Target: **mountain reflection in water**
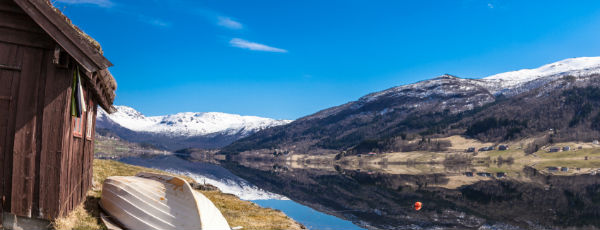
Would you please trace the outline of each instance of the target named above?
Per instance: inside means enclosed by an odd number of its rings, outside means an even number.
[[[359,226],[371,229],[418,229],[422,228],[489,229],[553,229],[557,228],[594,229],[600,228],[600,175],[553,175],[529,167],[508,173],[472,169],[468,167],[457,167],[442,172],[438,169],[431,173],[409,174],[394,174],[381,170],[347,169],[339,165],[321,165],[317,167],[291,167],[287,163],[226,161],[221,164],[235,174],[268,191],[283,195],[295,201],[319,211],[352,221]],[[411,167],[440,167],[437,165],[424,165],[410,166],[404,165],[406,171],[411,171]],[[417,200],[423,203],[423,208],[419,211],[414,211],[414,204]]]

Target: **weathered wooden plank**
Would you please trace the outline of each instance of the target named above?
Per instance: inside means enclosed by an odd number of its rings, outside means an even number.
[[[12,12],[0,11],[0,18],[3,18],[0,21],[0,27],[35,33],[46,33],[32,20],[26,15]]]
[[[59,217],[59,200],[60,180],[61,152],[63,135],[62,134],[62,127],[64,124],[63,113],[66,107],[66,94],[71,82],[67,72],[56,69],[53,63],[48,62],[46,76],[48,82],[52,82],[52,84],[46,84],[44,102],[42,136],[40,164],[40,181],[39,186],[44,189],[40,191],[38,201],[41,215],[38,217],[48,219]]]
[[[24,12],[12,1],[2,0],[4,1],[0,1],[0,11],[8,12],[25,14],[25,12]]]
[[[12,44],[6,43],[1,40],[0,41],[0,64],[4,66],[10,66],[17,67],[21,66],[21,60],[17,57],[18,53],[18,46],[14,44]],[[20,70],[20,68],[17,69]]]
[[[67,198],[69,194],[70,190],[68,189],[70,184],[69,175],[70,167],[69,169],[70,155],[72,144],[71,121],[70,107],[71,99],[71,80],[69,80],[69,86],[66,90],[64,97],[66,103],[61,114],[63,121],[63,125],[61,129],[62,142],[61,146],[60,173],[60,178],[59,178],[61,186],[59,188],[59,216],[65,215],[67,211],[67,207],[69,203]],[[72,76],[72,70],[66,69],[60,69],[56,71],[64,71],[67,76]]]
[[[8,118],[10,101],[0,100],[0,166],[3,166],[5,152],[6,138],[6,132],[8,128]],[[0,70],[0,97],[2,93],[10,95],[10,88],[9,88],[12,84],[12,72]],[[2,213],[3,209],[2,194],[4,194],[4,174],[3,170],[0,170],[0,213]],[[0,223],[1,224],[2,219]]]
[[[91,189],[93,185],[93,166],[94,152],[95,146],[94,148],[95,142],[95,132],[98,104],[97,102],[93,102],[92,105],[93,115],[92,120],[93,118],[92,129],[92,138],[89,143],[89,153],[88,168],[89,166],[88,173],[88,189]]]
[[[8,43],[26,46],[33,47],[48,49],[53,49],[53,44],[56,44],[45,34],[43,34],[28,32],[12,29],[0,27],[0,41]]]
[[[14,105],[13,96],[13,83],[18,83],[18,79],[17,79],[19,72],[11,71],[8,69],[2,68],[0,71],[0,151],[0,212],[4,211],[9,211],[10,205],[10,184],[12,180],[12,173],[8,170],[12,170],[12,140],[14,129],[9,121],[11,115],[14,119],[14,115],[12,110],[11,101]],[[5,43],[0,43],[0,64],[14,64],[18,63],[17,52],[18,46]]]
[[[22,62],[23,69],[20,76],[21,82],[18,95],[17,114],[13,151],[13,168],[12,189],[11,212],[17,215],[31,217],[35,177],[35,164],[37,148],[36,138],[37,114],[38,91],[39,77],[39,73],[43,56],[43,50],[31,48],[23,48],[23,64]]]
[[[19,71],[21,70],[21,67],[19,66],[11,66],[0,64],[0,69],[6,70],[10,70]]]
[[[37,75],[38,87],[32,90],[37,90],[38,97],[37,98],[35,136],[35,149],[36,153],[34,159],[34,181],[33,185],[32,208],[32,217],[42,217],[43,213],[40,207],[40,174],[42,150],[43,121],[43,117],[45,104],[46,88],[48,76],[48,68],[52,61],[51,51],[47,50],[42,50],[42,58],[40,61],[40,68]],[[49,81],[50,85],[54,85],[54,82]],[[43,192],[46,192],[45,187]]]
[[[8,126],[6,130],[6,145],[4,153],[4,157],[2,164],[3,177],[4,189],[1,199],[3,203],[3,211],[10,211],[12,206],[11,204],[12,198],[12,189],[13,153],[15,126],[17,113],[16,112],[20,82],[20,72],[13,71],[11,91],[11,99],[8,111],[10,111],[8,115]],[[13,55],[10,62],[4,62],[7,63],[12,63],[17,65],[21,65],[22,57],[23,52],[19,52],[19,48],[15,46],[14,52],[8,52],[3,54],[9,55]]]
[[[75,137],[73,140],[74,147],[72,153],[72,157],[71,166],[73,170],[71,174],[70,201],[71,202],[70,206],[69,211],[73,210],[78,202],[77,198],[79,195],[79,184],[81,176],[81,169],[80,167],[82,142],[80,137]]]
[[[93,138],[94,130],[93,124],[95,116],[94,115],[95,111],[94,102],[91,97],[92,96],[91,87],[86,83],[86,101],[88,113],[92,114],[90,117],[86,116],[84,126],[84,143],[82,155],[83,155],[82,168],[82,176],[83,180],[81,186],[82,187],[80,197],[81,195],[81,199],[85,199],[86,194],[90,187],[91,183],[91,176],[90,178],[92,167],[91,165],[93,156]],[[91,136],[92,140],[87,138],[88,128],[90,129],[92,135]],[[88,118],[91,123],[92,121],[92,126],[88,127]]]
[[[0,167],[5,167],[5,155],[12,154],[12,151],[8,151],[7,144],[8,139],[12,139],[13,138],[8,138],[9,134],[11,137],[13,135],[8,133],[9,127],[9,117],[11,100],[0,100]],[[12,88],[12,84],[16,77],[14,76],[16,73],[12,71],[0,70],[0,97],[11,97]],[[8,180],[4,176],[10,176],[10,174],[5,175],[4,170],[0,168],[0,213],[4,210],[3,199],[5,192],[5,184]]]

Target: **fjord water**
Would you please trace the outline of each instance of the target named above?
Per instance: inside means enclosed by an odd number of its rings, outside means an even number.
[[[534,229],[600,229],[600,175],[593,173],[577,173],[577,168],[553,174],[544,169],[540,171],[530,167],[508,172],[500,172],[494,167],[474,168],[467,166],[455,166],[449,167],[427,164],[405,165],[369,166],[357,168],[345,168],[341,165],[298,165],[268,162],[228,162],[223,165],[232,172],[265,190],[286,196],[290,199],[319,211],[350,221],[361,227],[371,229]],[[418,211],[414,210],[414,203],[418,201],[423,202],[423,208]]]
[[[327,214],[317,211],[312,208],[302,205],[294,201],[285,199],[283,200],[269,199],[267,200],[253,200],[253,202],[263,207],[275,209],[283,211],[288,216],[301,223],[308,229],[331,230],[343,229],[346,230],[357,230],[364,229],[354,224],[350,221],[342,219],[332,215]]]
[[[298,203],[278,194],[272,193],[264,190],[233,174],[226,169],[217,165],[201,162],[193,162],[171,155],[166,155],[162,156],[142,157],[131,157],[121,158],[120,161],[130,164],[152,168],[188,176],[200,183],[208,183],[217,186],[222,192],[234,194],[242,199],[251,201],[261,206],[280,210],[309,229],[318,229],[322,230],[333,229],[345,229],[349,230],[362,229],[351,222],[335,216],[320,212],[310,207]]]
[[[472,229],[600,229],[600,174],[592,173],[588,170],[566,169],[567,172],[551,172],[528,167],[501,172],[495,167],[448,166],[436,164],[392,165],[363,165],[359,167],[330,164],[302,165],[268,161],[222,161],[219,166],[206,163],[188,161],[174,156],[161,156],[146,158],[122,158],[122,162],[183,174],[215,185],[225,192],[235,194],[243,199],[250,200],[262,206],[281,210],[289,216],[311,229]],[[418,211],[414,210],[414,204],[417,200],[423,203],[423,208]]]

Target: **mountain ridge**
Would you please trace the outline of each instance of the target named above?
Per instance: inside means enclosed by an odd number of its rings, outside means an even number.
[[[101,134],[114,135],[131,142],[155,144],[159,148],[163,149],[174,150],[191,147],[202,148],[218,148],[263,129],[284,124],[291,122],[290,120],[279,120],[254,116],[243,116],[235,114],[222,113],[218,112],[185,112],[160,116],[146,116],[133,108],[126,106],[115,106],[117,110],[114,114],[108,114],[100,108],[97,117],[97,131]]]
[[[460,78],[450,75],[446,75],[365,95],[357,100],[323,110],[301,118],[289,124],[264,130],[239,140],[224,148],[222,153],[226,154],[260,150],[268,153],[272,149],[284,149],[289,152],[318,153],[336,152],[354,149],[366,140],[385,142],[409,134],[413,136],[441,135],[456,134],[465,135],[467,130],[482,120],[501,121],[502,126],[486,127],[483,132],[473,133],[474,138],[498,141],[504,138],[518,138],[522,135],[538,135],[544,128],[559,128],[578,114],[578,103],[600,106],[600,99],[593,96],[595,91],[584,89],[588,87],[600,87],[597,76],[600,72],[600,57],[570,58],[533,69],[527,69],[502,73],[479,79]],[[589,121],[597,109],[591,109],[577,125],[586,123],[581,128],[591,135],[598,131],[590,130]],[[519,115],[519,107],[532,114],[524,114],[529,120],[523,121],[510,114],[504,114],[503,108],[507,108]],[[553,114],[561,114],[558,122],[547,121],[547,117],[557,117]],[[512,118],[496,117],[486,111],[491,111]],[[394,140],[395,145],[404,145],[405,140]],[[535,108],[548,114],[538,114],[530,108]],[[582,101],[568,101],[572,97],[579,97]],[[574,125],[566,125],[563,130],[570,130]],[[540,115],[542,121],[530,121]],[[539,107],[543,105],[553,107],[550,109]],[[560,108],[573,108],[566,112]],[[548,124],[555,127],[541,127]]]

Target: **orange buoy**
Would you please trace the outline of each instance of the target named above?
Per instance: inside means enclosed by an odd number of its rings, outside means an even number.
[[[422,208],[422,203],[420,202],[415,202],[414,207],[414,209],[418,211],[419,210]]]

